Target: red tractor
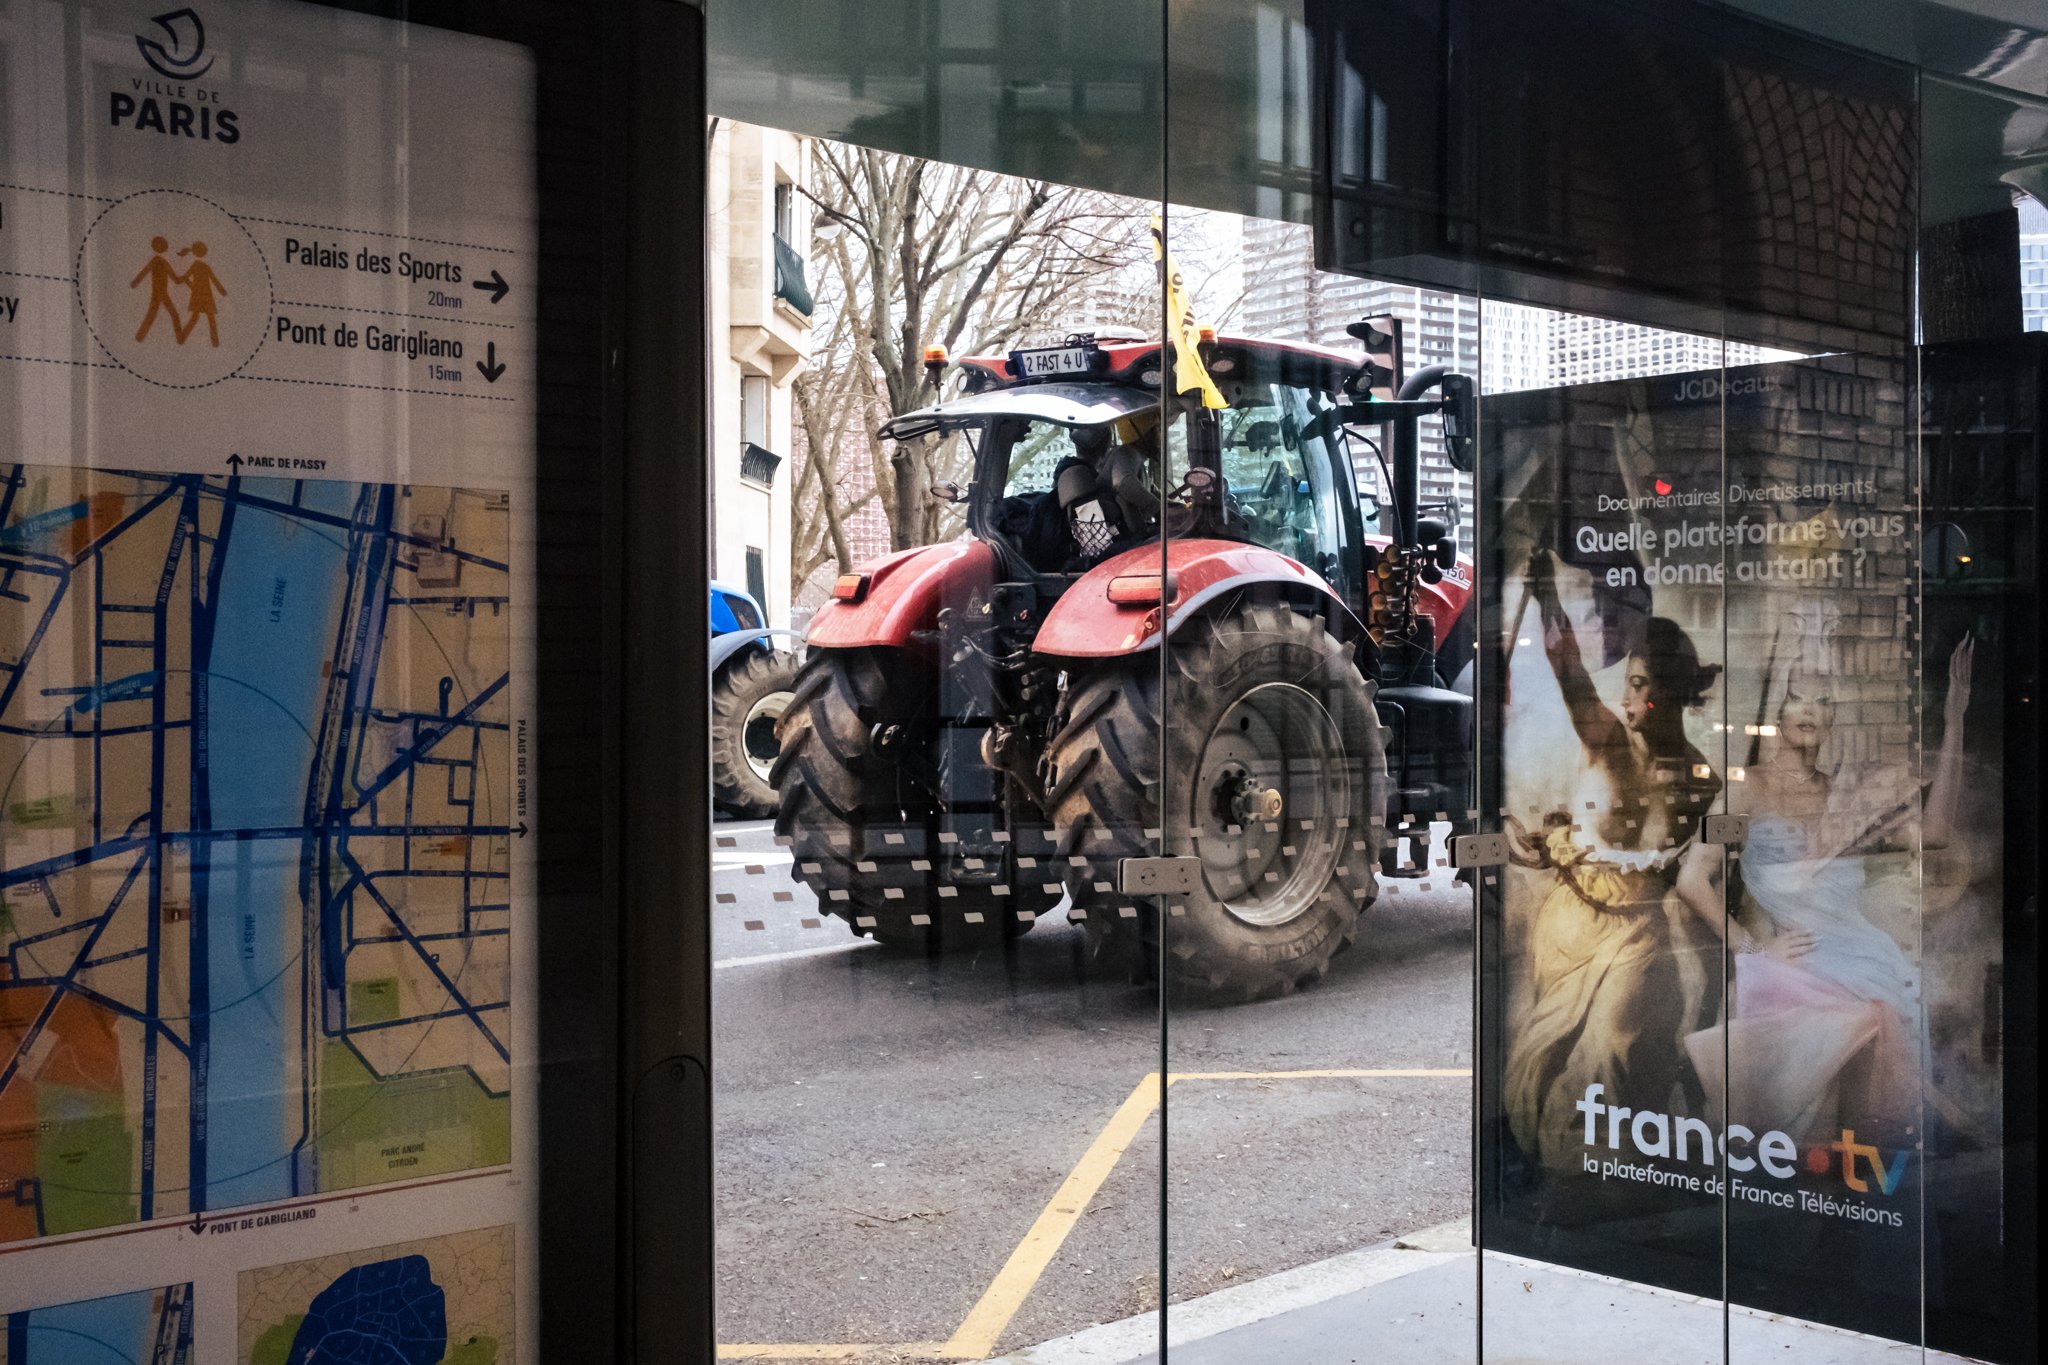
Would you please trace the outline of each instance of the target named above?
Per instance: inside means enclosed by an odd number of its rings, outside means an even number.
[[[841,577],[807,633],[808,654],[780,728],[778,833],[823,907],[884,944],[936,951],[1003,941],[1068,897],[1094,957],[1212,1000],[1245,1000],[1292,992],[1353,941],[1382,871],[1400,874],[1391,834],[1426,852],[1430,820],[1464,818],[1469,801],[1471,695],[1454,688],[1473,661],[1471,577],[1447,519],[1417,505],[1417,417],[1441,411],[1454,458],[1470,447],[1470,384],[1433,367],[1393,393],[1391,364],[1318,346],[1206,335],[1199,351],[1226,407],[1161,391],[1174,352],[1137,336],[1073,335],[1065,345],[963,361],[965,395],[891,420],[883,434],[903,442],[960,434],[974,455],[971,486],[939,485],[933,495],[964,505],[966,533],[954,541],[896,553]],[[1371,446],[1358,427],[1392,428],[1391,508],[1359,495],[1353,460]],[[1358,324],[1370,350],[1387,332]]]

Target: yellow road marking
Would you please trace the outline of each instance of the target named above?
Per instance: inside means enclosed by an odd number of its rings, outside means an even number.
[[[1159,1073],[1150,1073],[1142,1079],[1091,1144],[951,1339],[944,1343],[866,1344],[722,1344],[716,1349],[720,1360],[843,1360],[886,1351],[907,1359],[985,1360],[1132,1141],[1159,1106],[1162,1093]],[[1166,1082],[1402,1078],[1470,1078],[1471,1068],[1381,1068],[1169,1073]]]
[[[981,1360],[988,1355],[1132,1140],[1159,1106],[1163,1089],[1157,1072],[1145,1076],[1101,1131],[945,1347],[944,1354],[955,1359]]]

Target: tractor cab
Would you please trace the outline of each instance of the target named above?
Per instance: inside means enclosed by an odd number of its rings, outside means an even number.
[[[1208,346],[1206,361],[1228,407],[1206,409],[1197,397],[1159,394],[1161,351],[1155,342],[1077,333],[1061,345],[964,360],[967,395],[895,418],[882,433],[899,441],[957,433],[972,454],[969,487],[939,486],[935,495],[965,502],[968,530],[994,547],[1008,579],[1037,581],[1051,593],[1110,557],[1160,538],[1202,537],[1263,546],[1312,570],[1347,599],[1361,591],[1368,564],[1366,529],[1340,413],[1342,376],[1356,367],[1356,358],[1305,346],[1220,337]]]

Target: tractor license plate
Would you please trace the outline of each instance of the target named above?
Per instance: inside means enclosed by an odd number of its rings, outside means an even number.
[[[1041,350],[1023,350],[1015,353],[1019,364],[1021,378],[1037,378],[1071,374],[1084,374],[1090,371],[1090,349],[1086,347],[1067,347]]]

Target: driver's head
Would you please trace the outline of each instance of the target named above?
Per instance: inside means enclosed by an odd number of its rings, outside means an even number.
[[[1071,435],[1075,456],[1096,465],[1110,446],[1111,434],[1109,426],[1075,427]]]

